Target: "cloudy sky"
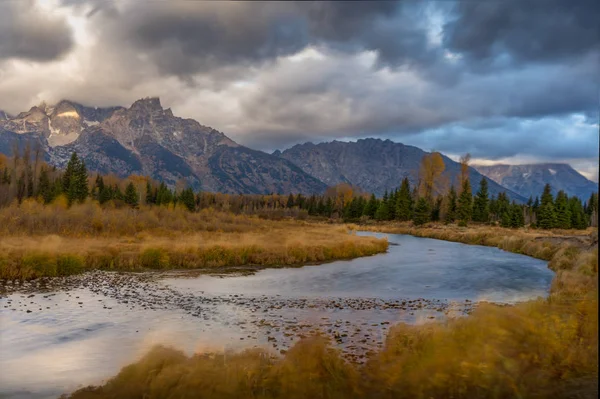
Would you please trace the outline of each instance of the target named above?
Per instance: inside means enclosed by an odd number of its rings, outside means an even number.
[[[50,103],[66,98],[91,106],[127,105],[142,97],[159,96],[164,107],[171,107],[176,115],[194,118],[253,148],[270,151],[306,141],[349,140],[365,137],[382,137],[455,156],[469,151],[478,162],[568,162],[597,182],[600,85],[600,2],[583,0],[336,2],[223,2],[118,0],[0,0],[0,109],[15,114],[43,101]]]

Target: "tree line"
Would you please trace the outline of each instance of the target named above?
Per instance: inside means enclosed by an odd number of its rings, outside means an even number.
[[[126,178],[109,175],[90,176],[83,160],[73,153],[64,171],[47,165],[39,157],[40,151],[26,145],[21,152],[15,145],[12,158],[0,155],[0,206],[22,201],[27,198],[35,198],[47,204],[62,198],[68,206],[91,199],[103,205],[136,207],[143,206],[181,206],[193,212],[209,208],[237,213],[257,214],[272,217],[315,217],[341,219],[347,222],[386,221],[409,221],[418,226],[431,222],[456,223],[464,227],[470,223],[492,224],[513,228],[528,226],[541,228],[584,229],[590,226],[597,226],[598,214],[598,194],[594,192],[586,202],[561,190],[554,198],[550,185],[546,185],[541,195],[522,204],[511,201],[505,192],[490,196],[487,179],[481,178],[476,194],[472,193],[468,170],[469,154],[460,159],[461,169],[457,184],[450,184],[443,174],[445,167],[441,154],[434,152],[422,158],[418,181],[413,187],[406,176],[397,189],[387,192],[380,198],[345,183],[329,188],[324,194],[306,196],[301,194],[239,195],[217,193],[197,192],[181,183],[177,189],[171,189],[165,184],[144,176],[133,175]]]

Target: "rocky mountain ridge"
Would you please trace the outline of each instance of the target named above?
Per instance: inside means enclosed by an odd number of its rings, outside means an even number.
[[[365,191],[372,192],[380,196],[385,192],[397,188],[404,177],[408,177],[412,185],[416,185],[418,181],[418,173],[422,157],[427,153],[419,148],[386,140],[370,138],[349,142],[335,141],[316,144],[310,143],[300,144],[276,154],[291,161],[310,174],[330,185],[346,183],[360,187]],[[445,166],[444,174],[449,184],[457,185],[460,172],[460,164],[443,155]],[[513,199],[522,202],[526,198],[488,179],[490,195],[505,191]],[[470,178],[474,193],[477,189],[482,175],[474,169],[470,167]]]
[[[181,180],[197,189],[214,192],[267,194],[272,193],[321,193],[329,186],[341,183],[347,183],[381,196],[385,192],[397,188],[404,177],[408,177],[413,185],[417,183],[421,158],[427,153],[416,147],[379,139],[363,139],[353,142],[306,143],[269,154],[239,145],[221,132],[190,119],[176,117],[170,109],[164,109],[158,98],[144,98],[135,102],[129,107],[87,107],[72,101],[64,100],[52,106],[41,104],[13,117],[0,110],[0,153],[11,154],[14,143],[34,142],[40,145],[48,162],[63,168],[74,150],[85,160],[89,170],[126,176],[132,174],[148,175],[174,186]],[[521,184],[502,179],[487,170],[477,171],[471,167],[470,175],[474,193],[483,175],[488,175],[490,194],[506,191],[510,197],[520,202],[526,201],[528,194]],[[456,184],[460,169],[458,163],[444,156],[446,168],[445,175],[449,182]],[[589,185],[577,183],[578,187]],[[565,186],[556,185],[558,190]]]
[[[569,165],[564,163],[542,163],[538,164],[508,165],[500,164],[487,166],[481,165],[475,165],[475,168],[481,173],[498,183],[518,193],[527,198],[530,196],[534,198],[540,195],[545,185],[549,182],[555,195],[559,190],[563,190],[570,196],[577,196],[584,200],[588,199],[592,192],[598,192],[598,184],[591,181],[586,178]]]
[[[10,153],[13,141],[36,141],[43,147],[47,161],[62,168],[74,150],[83,158],[90,170],[125,176],[131,174],[148,175],[172,185],[182,180],[197,189],[228,193],[271,193],[300,192],[304,193],[323,192],[326,187],[324,183],[304,172],[287,160],[241,146],[217,130],[203,125],[194,120],[175,117],[170,109],[163,109],[158,98],[146,98],[134,102],[131,107],[91,108],[69,101],[61,101],[55,106],[37,106],[12,118],[0,121],[0,152]]]

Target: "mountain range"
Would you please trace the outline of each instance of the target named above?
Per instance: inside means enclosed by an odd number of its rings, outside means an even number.
[[[500,164],[488,166],[478,165],[473,165],[479,172],[493,180],[497,183],[526,197],[534,197],[539,196],[546,184],[550,184],[555,195],[560,190],[565,191],[568,195],[580,197],[582,199],[587,200],[593,192],[598,192],[598,184],[591,181],[586,178],[569,165],[562,163],[543,163],[539,164],[510,165]]]
[[[322,193],[329,186],[341,183],[347,183],[378,195],[398,187],[405,176],[415,185],[421,159],[426,152],[416,147],[379,139],[363,139],[353,142],[306,143],[270,154],[239,145],[221,132],[190,119],[175,117],[170,109],[164,109],[158,98],[144,98],[133,103],[129,108],[121,107],[95,108],[64,100],[53,106],[43,104],[13,117],[0,110],[0,152],[10,155],[15,141],[21,145],[28,141],[40,144],[46,161],[59,167],[64,167],[74,150],[84,159],[89,170],[126,176],[132,174],[147,175],[173,186],[181,179],[196,189],[213,192],[262,194],[275,193]],[[490,194],[496,194],[505,190],[512,199],[522,202],[530,195],[523,185],[500,182],[496,175],[483,169],[470,168],[469,173],[475,192],[482,176],[487,175]],[[458,163],[444,156],[445,174],[449,182],[455,183],[461,169]]]

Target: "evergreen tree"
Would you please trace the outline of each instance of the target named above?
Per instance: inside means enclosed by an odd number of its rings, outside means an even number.
[[[543,229],[550,229],[555,227],[557,223],[556,219],[556,215],[554,205],[554,200],[551,191],[551,186],[548,184],[546,184],[541,198],[541,202],[537,216],[537,226]]]
[[[367,202],[363,211],[363,215],[367,216],[373,219],[375,218],[375,215],[377,211],[378,206],[378,202],[376,197],[375,194],[372,194],[368,202]]]
[[[409,180],[405,177],[402,182],[398,195],[396,203],[396,211],[395,216],[397,220],[404,221],[409,221],[412,217],[413,200],[412,199]]]
[[[187,188],[180,193],[179,199],[184,205],[188,210],[192,212],[195,211],[196,205],[195,200],[195,196],[193,191],[192,188]]]
[[[498,219],[502,221],[502,217],[503,218],[505,214],[510,214],[510,202],[506,193],[502,192],[498,194],[498,199],[497,197],[495,208],[496,206],[496,214]]]
[[[62,178],[62,188],[64,193],[66,193],[69,205],[75,202],[84,202],[89,193],[88,184],[88,179],[87,170],[84,162],[78,158],[76,153],[74,151],[73,153]]]
[[[569,199],[569,207],[571,215],[571,227],[577,229],[587,229],[587,222],[586,217],[583,206],[580,199],[574,196]]]
[[[334,207],[333,201],[331,197],[328,197],[326,202],[325,205],[325,216],[330,217],[331,217],[333,213]]]
[[[388,199],[388,195],[387,191],[386,191],[379,205],[375,215],[375,219],[379,221],[389,220],[389,210]]]
[[[152,184],[151,186],[150,181],[147,181],[146,186],[146,193],[145,200],[146,204],[150,205],[156,203],[156,199],[155,195],[156,193],[153,189]]]
[[[488,183],[486,179],[482,177],[480,183],[480,187],[478,191],[474,200],[473,207],[473,213],[472,215],[473,221],[478,222],[485,223],[489,222],[489,212]]]
[[[513,202],[513,203],[510,208],[510,227],[515,228],[517,228],[524,227],[525,223],[524,213],[523,212],[523,208],[519,205]]]
[[[287,200],[286,207],[286,208],[290,209],[294,207],[295,203],[293,194],[290,193]]]
[[[137,207],[138,205],[138,193],[136,189],[134,184],[130,181],[126,187],[124,198],[125,203],[126,203],[133,208]]]
[[[53,198],[53,189],[50,182],[47,169],[44,167],[42,167],[39,178],[38,187],[38,196],[41,196],[45,204],[52,202]]]
[[[113,191],[111,187],[109,186],[105,186],[103,183],[102,186],[98,191],[98,200],[100,204],[103,204],[113,199]]]
[[[433,205],[431,211],[431,221],[435,222],[440,220],[441,207],[442,203],[442,198],[443,197],[439,196],[433,201]]]
[[[471,219],[472,215],[473,201],[469,179],[468,178],[463,181],[462,188],[460,195],[458,199],[458,204],[457,215],[461,225],[466,226]]]
[[[73,152],[62,177],[62,192],[68,193],[71,185],[71,177],[75,174],[78,169],[80,161],[76,153],[77,152]]]
[[[168,189],[164,183],[165,182],[161,182],[157,191],[156,200],[156,204],[159,205],[167,205],[173,202],[173,196],[172,192]]]
[[[447,224],[452,223],[456,220],[457,212],[457,195],[455,189],[451,184],[449,192],[447,196],[447,208],[445,217],[444,222]]]
[[[431,213],[429,202],[424,197],[420,197],[417,202],[414,211],[413,222],[415,226],[420,226],[430,221],[430,217]]]
[[[566,193],[561,189],[557,194],[555,205],[556,221],[556,227],[563,229],[571,229],[571,213]]]

